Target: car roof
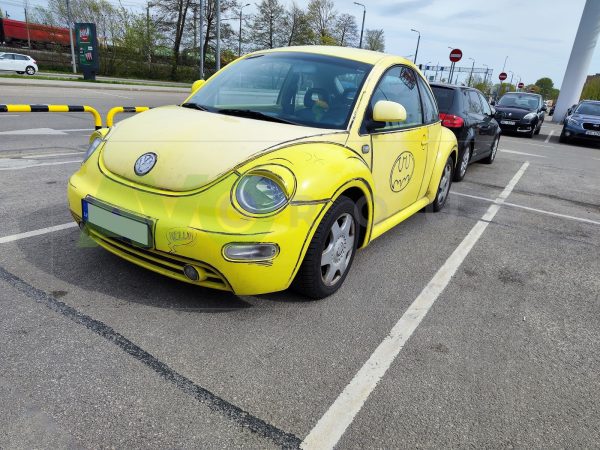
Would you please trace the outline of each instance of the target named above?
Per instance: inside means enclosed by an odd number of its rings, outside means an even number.
[[[358,61],[373,65],[386,58],[396,58],[408,65],[414,67],[413,63],[405,58],[384,53],[350,47],[328,46],[292,46],[273,49],[263,50],[251,53],[251,55],[271,53],[288,52],[310,53],[336,57]]]
[[[600,104],[600,101],[596,100],[582,100],[578,103],[589,103]]]
[[[457,90],[474,90],[481,93],[481,91],[474,87],[464,86],[439,82],[433,82],[429,83],[431,87],[440,87]]]

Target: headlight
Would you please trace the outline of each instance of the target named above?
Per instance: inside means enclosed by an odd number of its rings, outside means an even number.
[[[530,113],[529,113],[522,118],[525,120],[533,120],[537,115],[537,114],[532,112]]]
[[[103,141],[101,138],[95,138],[90,144],[87,150],[84,155],[82,163],[86,163],[84,162],[93,154]]]
[[[236,198],[240,206],[245,210],[254,214],[266,214],[278,210],[287,203],[288,198],[282,186],[273,179],[259,173],[255,174],[251,174],[243,176],[237,186],[236,193]]]
[[[569,125],[576,126],[580,126],[580,123],[576,120],[572,118],[568,118],[567,121]]]

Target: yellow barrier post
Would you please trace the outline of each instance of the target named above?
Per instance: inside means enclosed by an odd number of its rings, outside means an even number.
[[[138,113],[146,111],[152,108],[145,106],[118,106],[120,107],[115,107],[109,110],[106,117],[106,124],[108,128],[112,127],[114,122],[114,115],[121,113]]]
[[[102,120],[100,115],[96,109],[86,105],[40,105],[14,104],[0,104],[0,113],[7,113],[52,112],[84,112],[92,114],[94,118],[95,129],[99,129],[102,128]]]

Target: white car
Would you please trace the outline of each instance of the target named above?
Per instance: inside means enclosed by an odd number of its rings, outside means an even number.
[[[38,70],[37,62],[29,56],[21,54],[11,53],[0,53],[0,71],[7,71],[16,72],[20,74],[34,75]]]

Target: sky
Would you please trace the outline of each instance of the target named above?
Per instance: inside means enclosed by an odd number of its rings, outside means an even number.
[[[493,70],[493,81],[497,82],[505,60],[508,55],[505,71],[514,73],[514,82],[520,77],[525,84],[533,83],[541,77],[551,77],[556,87],[560,87],[583,8],[586,0],[504,0],[500,2],[488,2],[480,0],[361,0],[367,7],[365,28],[383,28],[385,33],[386,52],[403,56],[414,55],[418,35],[411,28],[419,30],[421,34],[417,63],[449,65],[449,46],[461,49],[464,55],[458,66],[470,67],[474,58],[476,67],[483,67],[484,63]],[[362,8],[353,4],[353,0],[334,0],[337,12],[355,14],[359,28],[362,17]],[[0,0],[0,6],[16,19],[23,20],[22,0]],[[588,73],[600,73],[600,50],[596,49]],[[126,7],[141,8],[146,2],[142,0],[121,0]],[[29,0],[30,5],[45,4],[44,0]],[[251,6],[244,9],[244,14],[253,13],[254,1]],[[299,6],[305,7],[309,0],[296,0]],[[119,0],[108,0],[115,4]],[[292,0],[281,0],[290,4]]]

